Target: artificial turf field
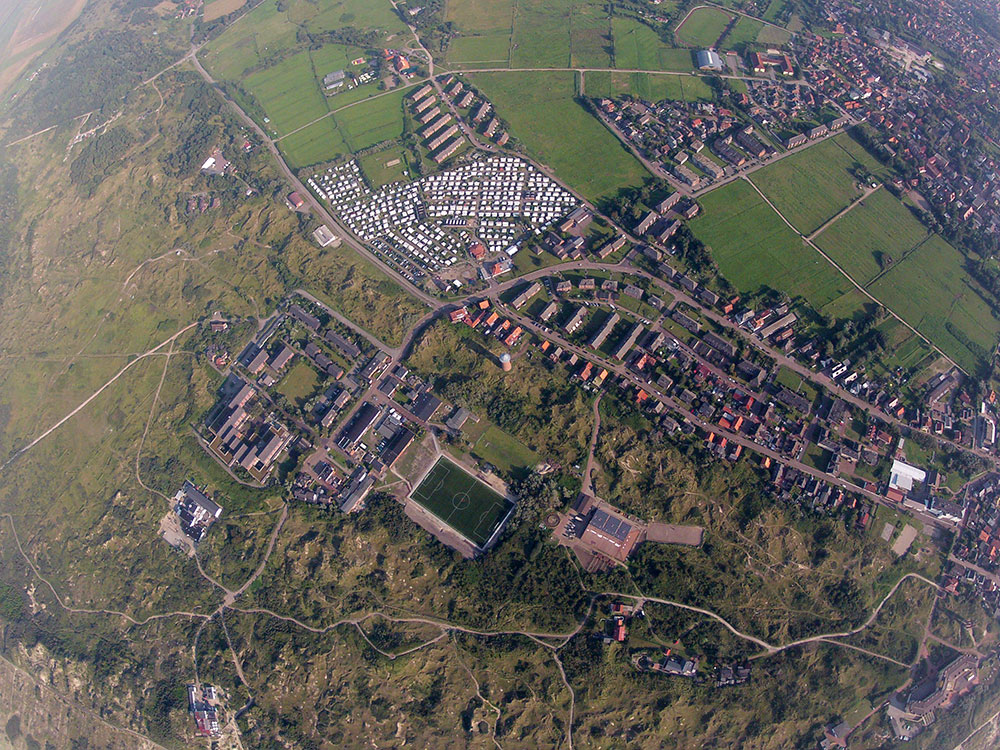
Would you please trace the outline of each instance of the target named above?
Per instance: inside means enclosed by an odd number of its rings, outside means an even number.
[[[449,526],[480,547],[485,544],[507,514],[511,503],[449,460],[441,457],[413,492],[411,498]]]

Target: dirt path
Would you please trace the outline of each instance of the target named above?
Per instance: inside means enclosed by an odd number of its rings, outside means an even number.
[[[0,473],[4,470],[15,460],[35,446],[85,408],[138,362],[156,353],[165,346],[170,345],[179,337],[199,324],[198,320],[186,326],[161,343],[140,355],[120,369],[115,375],[73,410],[26,445],[18,450],[0,466]]]
[[[19,666],[0,654],[0,661],[8,667],[28,679],[38,690],[51,692],[63,705],[81,712],[89,718],[114,731],[124,733],[146,744],[145,746],[167,750],[164,746],[141,734],[129,728],[112,724],[99,713],[79,703],[74,699],[56,690],[54,686],[38,679],[35,675]]]
[[[603,392],[596,397],[593,405],[594,425],[590,442],[587,462],[584,470],[582,488],[582,493],[597,497],[593,484],[592,475],[595,468],[599,468],[599,464],[595,461],[595,454],[600,428],[600,414],[599,407]]]
[[[19,552],[31,569],[33,573],[50,591],[61,608],[72,614],[99,615],[117,616],[136,626],[141,626],[156,620],[183,617],[199,619],[209,619],[210,615],[203,613],[184,611],[174,611],[151,615],[140,620],[124,612],[107,609],[95,609],[71,607],[65,603],[49,580],[42,575],[33,561],[25,552],[17,533],[13,517],[7,513],[2,514],[8,521]]]
[[[805,239],[810,242],[816,237],[860,204],[873,193],[882,188],[882,184],[880,183],[874,187],[866,187],[862,195],[825,222]]]

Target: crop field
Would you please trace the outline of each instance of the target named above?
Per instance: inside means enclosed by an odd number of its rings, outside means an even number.
[[[984,294],[963,270],[963,256],[953,247],[935,235],[921,245],[903,261],[895,265],[870,286],[870,291],[890,308],[926,336],[965,370],[975,372],[996,346],[1000,332],[1000,324]]]
[[[682,42],[695,47],[714,47],[716,42],[733,17],[718,8],[710,7],[698,7],[688,15],[675,32],[675,36]]]
[[[625,69],[658,70],[681,72],[691,71],[694,67],[691,52],[688,48],[676,48],[665,45],[657,34],[648,26],[632,18],[615,17],[612,21],[615,63],[615,67]]]
[[[588,96],[616,97],[628,94],[650,101],[659,101],[664,99],[690,101],[712,101],[713,91],[703,78],[668,74],[591,71],[585,73],[585,91]]]
[[[279,140],[278,145],[282,152],[293,167],[298,168],[331,161],[340,156],[351,153],[332,116],[327,117]]]
[[[411,498],[446,524],[480,547],[484,545],[508,513],[511,503],[487,486],[447,459],[442,456],[412,494]]]
[[[325,98],[319,89],[309,52],[302,52],[288,58],[277,65],[249,76],[244,84],[261,105],[271,121],[266,127],[282,136],[327,114],[328,110]]]
[[[246,0],[212,0],[205,4],[203,10],[203,21],[208,22],[229,14],[245,5]]]
[[[723,44],[728,48],[740,44],[756,42],[760,33],[766,27],[762,21],[744,16],[741,16],[723,40]]]
[[[403,99],[409,91],[408,87],[383,96],[362,102],[337,113],[336,119],[345,141],[352,151],[359,151],[381,142],[398,138],[403,134],[403,118],[402,105]]]
[[[814,145],[798,153],[791,155],[755,172],[752,180],[790,222],[802,233],[810,234],[860,195],[852,172],[858,164],[874,174],[881,166],[856,142],[844,133]]]
[[[749,185],[742,181],[736,181],[711,192],[699,199],[703,209],[702,214],[690,223],[691,231],[709,247],[723,275],[742,292],[755,292],[765,287],[786,291],[793,298],[800,297],[816,310],[834,306],[838,317],[848,317],[855,312],[861,299],[851,283],[820,255],[806,245],[780,218]]]
[[[474,82],[494,104],[498,113],[509,123],[513,134],[541,161],[550,167],[564,180],[590,200],[595,201],[614,196],[621,187],[641,184],[649,174],[641,165],[600,122],[575,101],[575,74],[571,72],[474,73]]]
[[[815,243],[861,285],[866,286],[885,269],[902,260],[906,254],[928,237],[928,231],[903,204],[885,190],[878,190],[866,198],[849,212],[830,225],[814,239]]]

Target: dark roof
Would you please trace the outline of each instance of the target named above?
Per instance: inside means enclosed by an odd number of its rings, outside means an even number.
[[[189,480],[185,480],[182,491],[186,500],[188,500],[202,507],[206,512],[215,517],[222,513],[222,507],[209,498],[191,482]]]
[[[365,402],[359,409],[354,418],[342,434],[341,441],[351,444],[357,443],[375,420],[379,413],[379,409],[370,403]]]
[[[429,420],[440,406],[443,402],[428,391],[424,391],[414,400],[410,410],[419,420],[424,421]]]
[[[632,526],[625,520],[612,515],[601,509],[596,509],[589,526],[619,540],[624,542],[628,535],[632,531]]]

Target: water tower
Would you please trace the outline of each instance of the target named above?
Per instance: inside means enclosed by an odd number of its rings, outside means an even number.
[[[500,364],[503,371],[507,372],[511,371],[512,367],[511,357],[508,352],[503,352],[499,357]]]

